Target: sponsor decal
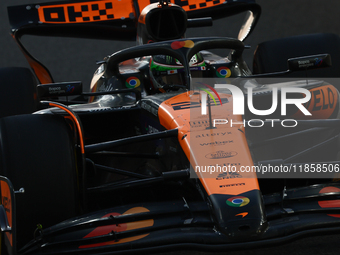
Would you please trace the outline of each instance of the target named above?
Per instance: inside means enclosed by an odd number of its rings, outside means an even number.
[[[168,70],[167,73],[170,74],[175,74],[179,72],[176,70]]]
[[[224,141],[217,141],[205,143],[200,143],[200,146],[216,146],[225,145],[231,143],[233,143],[233,140],[228,140]]]
[[[229,68],[227,67],[219,67],[216,71],[216,75],[220,78],[227,78],[231,76],[231,72]]]
[[[191,128],[195,128],[204,126],[202,127],[208,127],[209,125],[209,121],[207,120],[204,120],[200,121],[189,121],[189,124]]]
[[[136,221],[125,223],[116,224],[104,226],[99,226],[83,237],[84,239],[89,238],[97,237],[109,234],[113,232],[121,232],[150,227],[154,225],[154,219],[148,219],[146,220]],[[117,240],[107,241],[99,243],[84,245],[79,246],[79,248],[91,248],[98,247],[123,243],[129,242],[141,239],[149,235],[149,233],[125,238]],[[122,215],[136,214],[138,213],[149,212],[148,208],[142,207],[134,207],[121,214],[115,212],[104,215],[102,218],[112,217]]]
[[[213,159],[217,159],[228,158],[233,157],[237,155],[237,152],[233,151],[227,152],[221,150],[219,151],[205,155],[206,158]]]
[[[323,62],[323,59],[321,58],[316,58],[314,59],[315,61],[315,66],[321,66]]]
[[[211,133],[202,134],[200,135],[196,135],[196,138],[213,137],[216,136],[221,136],[230,135],[233,133],[229,131],[227,132]],[[209,124],[208,121],[205,121],[206,124]],[[199,120],[198,122],[200,122]],[[203,122],[202,120],[201,122]]]
[[[129,77],[126,81],[125,83],[126,87],[131,88],[136,88],[140,86],[140,80],[138,78],[134,77]]]
[[[72,94],[76,89],[77,87],[71,84],[66,84],[68,85],[63,84],[59,86],[56,86],[56,84],[50,84],[52,85],[47,85],[47,88],[42,90],[43,96],[54,95],[62,95],[60,94],[67,95],[72,95]],[[48,90],[48,91],[45,90],[49,89]]]
[[[8,197],[4,197],[6,196],[2,197],[2,204],[6,212],[11,213],[11,199]]]
[[[336,200],[330,200],[318,201],[319,206],[323,208],[336,208],[340,207],[340,200],[338,199]],[[320,194],[325,193],[340,192],[340,189],[336,187],[329,186],[324,188],[319,191]],[[329,216],[333,217],[340,218],[340,214],[326,214]]]
[[[324,88],[326,87],[321,87],[316,90],[312,90],[312,98],[314,102],[313,102],[311,111],[316,111],[323,110],[334,107],[335,100],[335,96],[333,91],[332,91],[330,87]],[[308,109],[310,109],[311,101],[310,101],[306,104],[305,104]]]
[[[242,178],[242,175],[236,172],[230,171],[222,173],[221,173],[217,176],[216,180],[232,179],[237,178]],[[240,163],[237,164],[240,165]]]
[[[39,21],[43,23],[54,23],[58,24],[77,23],[81,23],[103,21],[126,18],[133,18],[133,8],[125,3],[118,0],[112,0],[108,1],[93,1],[87,2],[75,3],[52,5],[37,5],[34,7],[38,9]]]
[[[149,112],[155,116],[158,116],[158,110],[155,105],[150,104],[144,101],[141,104],[141,108],[144,109]]]
[[[177,49],[184,48],[182,47],[187,48],[191,48],[195,45],[193,41],[191,40],[186,40],[184,41],[175,41],[171,43],[171,48],[176,50]]]
[[[180,102],[171,104],[171,105],[175,111],[178,110],[190,109],[199,108],[201,107],[201,104],[199,102],[195,102],[185,101],[184,102]],[[221,101],[216,101],[215,99],[216,106],[221,105],[223,104],[221,103],[227,103],[230,101],[226,98],[222,98]]]
[[[240,186],[245,186],[245,183],[236,183],[234,184],[228,184],[218,186],[221,188],[233,187]]]
[[[313,60],[302,60],[298,61],[298,64],[299,68],[306,68],[315,66],[318,67],[322,65],[323,61],[323,59],[321,58],[316,58]]]
[[[237,214],[234,216],[242,216],[242,218],[243,218],[248,215],[248,212],[245,212]]]
[[[302,61],[298,61],[299,68],[306,68],[312,66],[314,66],[314,63],[309,60],[300,60]]]
[[[66,88],[66,93],[72,93],[74,91],[75,87],[71,85],[67,85]]]
[[[315,88],[310,90],[311,96],[311,100],[304,104],[303,106],[307,108],[314,116],[303,116],[301,112],[297,112],[291,117],[302,119],[318,119],[316,118],[325,119],[329,118],[334,112],[336,108],[338,101],[338,93],[334,86],[330,85],[327,85]]]
[[[48,90],[49,88],[49,93],[52,94],[58,94],[65,93],[65,89],[64,91],[61,87],[49,87]]]
[[[235,197],[230,198],[226,201],[227,205],[228,205],[232,207],[242,207],[247,205],[248,203],[249,205],[250,200],[249,198],[241,196],[237,196]]]
[[[2,180],[0,181],[1,199],[1,203],[3,206],[5,210],[8,221],[9,227],[13,228],[13,220],[12,216],[13,210],[12,198],[11,194],[10,187],[7,182],[6,182]],[[8,239],[10,243],[11,246],[13,246],[13,235],[11,230],[10,232],[6,232],[4,233]]]
[[[221,5],[225,3],[224,1],[218,0],[210,1],[212,0],[205,0],[187,1],[178,1],[176,0],[175,3],[183,8],[186,12],[199,10],[202,9],[209,8],[215,6]],[[145,6],[143,6],[143,2],[139,2],[140,9],[142,10]],[[147,3],[151,3],[149,2],[147,1]],[[235,1],[237,0],[233,0]]]

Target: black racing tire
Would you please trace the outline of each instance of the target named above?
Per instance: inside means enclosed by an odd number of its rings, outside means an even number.
[[[6,68],[0,68],[0,118],[2,117],[14,115],[31,113],[37,110],[37,102],[36,87],[37,83],[35,78],[30,70],[26,68],[20,67],[10,67]]]
[[[255,51],[253,62],[253,74],[260,74],[284,71],[288,69],[287,60],[290,58],[327,53],[331,55],[332,63],[332,67],[312,70],[307,73],[308,77],[340,77],[340,37],[337,35],[329,33],[320,33],[316,34],[302,35],[284,38],[263,42],[258,45]],[[306,77],[306,73],[302,71],[302,72],[289,73],[289,77]]]
[[[24,193],[20,194],[16,194],[16,221],[17,247],[19,248],[34,238],[34,233],[37,228],[37,224],[41,224],[43,228],[47,228],[62,221],[75,216],[79,207],[76,176],[76,165],[75,148],[70,129],[62,117],[50,115],[20,115],[7,117],[0,119],[0,174],[9,178],[17,192],[20,188],[24,188]]]

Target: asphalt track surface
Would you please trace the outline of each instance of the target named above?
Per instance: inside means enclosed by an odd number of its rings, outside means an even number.
[[[262,7],[262,14],[259,22],[255,30],[245,42],[251,49],[246,51],[244,57],[251,68],[252,56],[257,44],[261,42],[273,39],[302,34],[328,32],[340,35],[340,19],[339,15],[340,5],[340,0],[257,0]],[[88,87],[93,73],[96,68],[95,62],[116,51],[136,44],[132,42],[123,42],[101,41],[85,39],[46,38],[41,37],[28,36],[22,39],[28,50],[50,69],[55,81],[70,81],[79,80],[83,82],[84,88]],[[340,232],[339,235],[316,237],[309,237],[291,242],[287,244],[270,248],[264,247],[255,250],[233,251],[227,251],[219,253],[209,253],[197,251],[183,251],[162,253],[168,255],[186,255],[190,254],[201,255],[219,255],[223,254],[238,255],[247,255],[292,254],[296,255],[315,254],[336,255],[340,254]],[[10,26],[8,21],[6,7],[12,5],[39,3],[50,1],[18,0],[0,0],[0,67],[19,66],[28,67],[26,60],[10,35]],[[186,36],[200,36],[213,35],[235,37],[237,34],[236,19],[216,21],[214,29],[198,29],[188,32]]]

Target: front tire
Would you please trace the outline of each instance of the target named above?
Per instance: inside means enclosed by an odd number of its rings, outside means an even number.
[[[33,238],[33,234],[37,227],[37,224],[41,224],[44,229],[76,215],[78,207],[76,172],[75,147],[72,138],[70,130],[63,118],[59,116],[47,115],[18,115],[0,119],[0,174],[9,178],[13,185],[16,191],[24,187],[24,193],[16,195],[16,205],[17,211],[16,218],[17,248],[21,247]]]

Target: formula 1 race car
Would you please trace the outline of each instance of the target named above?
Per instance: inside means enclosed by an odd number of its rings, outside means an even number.
[[[0,174],[1,202],[0,208],[1,252],[5,254],[128,254],[186,249],[221,251],[278,244],[313,234],[329,234],[340,230],[339,91],[336,68],[330,58],[339,55],[339,36],[331,34],[313,34],[270,41],[259,44],[255,52],[253,73],[242,59],[243,41],[255,27],[261,10],[254,0],[213,1],[203,0],[173,1],[120,0],[72,1],[8,7],[13,36],[27,59],[35,75],[25,68],[0,68]],[[89,92],[83,92],[81,82],[55,83],[49,71],[26,50],[20,39],[24,34],[137,41],[137,46],[121,50],[105,57],[94,74]],[[214,19],[245,13],[246,17],[237,39],[225,37],[185,38],[186,27],[211,26]],[[226,57],[217,56],[213,49],[229,50]],[[288,61],[288,70],[280,69],[280,61]]]

